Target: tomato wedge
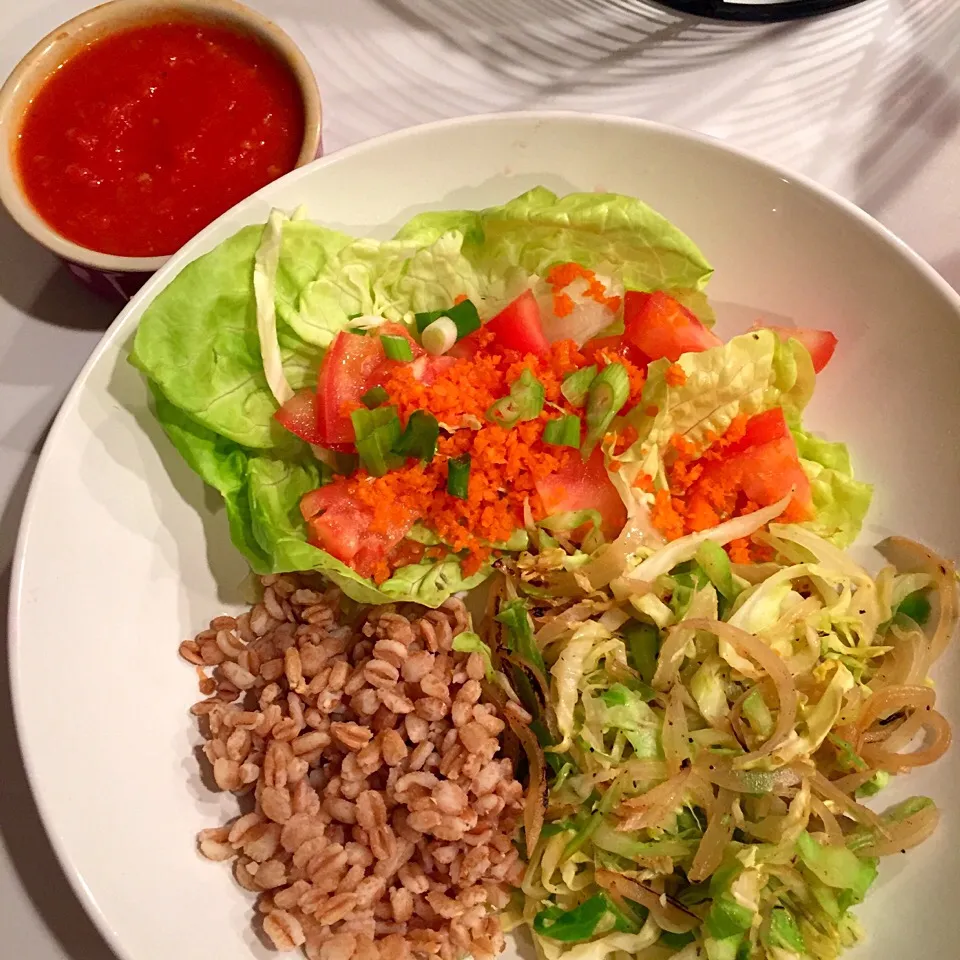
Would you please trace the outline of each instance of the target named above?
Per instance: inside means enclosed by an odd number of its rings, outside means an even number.
[[[371,532],[374,514],[372,509],[347,494],[338,481],[308,493],[301,499],[300,510],[310,529],[309,541],[349,566],[362,576],[369,577],[402,541],[413,523],[395,523],[385,532]]]
[[[550,345],[543,331],[540,308],[533,292],[528,290],[515,299],[477,331],[461,339],[445,355],[458,359],[472,359],[480,348],[480,333],[494,334],[489,343],[489,348],[516,351],[523,355],[532,354],[542,357],[549,353]]]
[[[350,412],[360,404],[360,398],[373,386],[385,382],[389,375],[401,362],[387,359],[380,339],[382,335],[402,336],[409,341],[414,359],[423,356],[424,352],[401,324],[386,322],[369,334],[364,335],[343,331],[337,334],[324,357],[318,375],[317,402],[317,430],[321,444],[332,447],[353,443],[355,439]]]
[[[601,518],[601,530],[608,540],[614,539],[626,523],[626,509],[606,470],[602,451],[598,447],[587,462],[575,455],[564,469],[536,482],[536,489],[541,498],[547,516],[590,509],[599,511]]]
[[[760,507],[768,506],[783,498],[794,488],[794,503],[808,516],[812,514],[812,498],[810,482],[800,462],[795,442],[787,425],[781,408],[775,408],[754,416],[747,423],[743,438],[726,449],[723,461],[705,462],[700,484],[718,483],[725,489],[742,490],[745,498]]]
[[[737,441],[726,447],[726,453],[728,457],[732,457],[745,451],[750,448],[757,447],[770,442],[787,438],[792,439],[782,408],[777,407],[753,416],[746,423],[743,436]]]
[[[314,390],[304,389],[297,393],[274,414],[274,418],[284,427],[299,438],[311,444],[323,444],[323,439],[318,428],[316,412],[316,395]]]
[[[494,344],[503,349],[511,349],[523,354],[533,354],[544,357],[549,351],[549,344],[544,334],[541,320],[540,307],[532,291],[528,290],[516,298],[495,316],[485,324],[484,329],[494,335]]]
[[[784,341],[793,338],[799,341],[809,352],[812,360],[815,373],[820,373],[827,365],[831,359],[838,343],[837,337],[830,331],[807,328],[789,328],[765,324],[759,321],[753,328],[766,328],[772,330]]]
[[[624,337],[652,361],[664,357],[675,363],[683,353],[703,351],[722,344],[721,340],[700,322],[695,315],[675,299],[662,291],[647,293],[636,291],[627,291],[624,298]]]

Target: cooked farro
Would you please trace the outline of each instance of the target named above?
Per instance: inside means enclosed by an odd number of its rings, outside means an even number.
[[[436,611],[377,607],[353,624],[341,621],[340,592],[310,574],[263,577],[263,601],[238,618],[217,617],[204,632],[180,645],[180,655],[197,669],[205,699],[193,706],[207,740],[203,748],[217,786],[252,802],[252,809],[228,824],[200,832],[199,852],[214,861],[233,860],[237,884],[258,895],[257,910],[265,935],[279,951],[303,947],[310,960],[409,960],[413,957],[455,960],[467,953],[484,960],[502,952],[504,942],[496,912],[506,904],[523,868],[513,842],[524,793],[496,739],[505,727],[495,705],[481,703],[482,658],[452,651],[452,638],[470,626],[463,603],[452,599]]]

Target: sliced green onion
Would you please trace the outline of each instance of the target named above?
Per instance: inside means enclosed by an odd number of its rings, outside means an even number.
[[[356,444],[361,464],[372,476],[381,477],[390,470],[402,465],[402,459],[392,451],[401,433],[401,427],[397,409],[392,406],[383,406],[372,409],[359,408],[350,414],[356,436]]]
[[[431,414],[425,411],[417,410],[410,415],[403,433],[394,447],[394,452],[403,457],[414,457],[428,463],[435,457],[439,430],[438,420]]]
[[[700,544],[695,559],[719,593],[727,600],[732,600],[736,598],[738,591],[733,579],[730,561],[728,556],[721,546],[712,540],[706,540]]]
[[[508,429],[520,422],[531,420],[538,417],[543,408],[545,400],[545,389],[527,367],[511,386],[509,395],[495,402],[489,409],[486,415],[488,420]]]
[[[476,306],[469,300],[465,300],[449,308],[415,314],[415,320],[418,332],[423,333],[427,327],[441,317],[449,318],[456,326],[457,334],[456,339],[460,339],[480,328],[481,324]]]
[[[413,357],[410,341],[405,337],[400,335],[395,335],[383,334],[380,338],[386,357],[391,360],[400,361],[411,361]]]
[[[619,363],[610,363],[595,378],[589,388],[586,413],[587,433],[582,450],[584,459],[588,458],[597,444],[602,438],[610,424],[629,397],[630,382],[625,367]]]
[[[657,661],[660,645],[660,632],[657,627],[650,623],[635,621],[624,626],[623,631],[626,642],[629,663],[645,683],[650,683],[656,671]]]
[[[468,487],[471,465],[471,457],[466,454],[457,458],[451,458],[448,462],[448,474],[447,489],[449,494],[460,499],[468,500]]]
[[[931,605],[924,590],[920,590],[907,595],[899,604],[896,611],[908,617],[920,626],[925,626],[931,614]]]
[[[390,398],[385,388],[381,386],[375,386],[361,396],[361,401],[367,408],[372,409],[381,405]]]
[[[544,442],[549,444],[577,448],[580,444],[581,419],[572,413],[552,420],[548,421],[544,429],[543,436]]]
[[[433,356],[440,356],[453,347],[457,340],[457,329],[455,323],[448,317],[444,316],[435,320],[426,327],[422,333],[421,341],[424,349]]]
[[[561,386],[561,393],[571,405],[579,407],[583,406],[586,400],[590,386],[598,373],[598,365],[593,365],[574,372],[565,377]]]
[[[510,652],[516,653],[519,657],[535,667],[542,673],[546,673],[546,666],[541,652],[536,644],[532,623],[527,611],[527,606],[523,599],[516,598],[503,604],[494,619],[506,626],[508,634],[506,646]]]
[[[598,894],[570,910],[564,910],[550,903],[537,913],[533,920],[533,928],[539,936],[560,942],[581,942],[589,940],[601,927],[602,922],[610,913],[609,902],[604,894]]]

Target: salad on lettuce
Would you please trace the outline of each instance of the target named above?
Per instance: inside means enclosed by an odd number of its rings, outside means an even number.
[[[805,433],[801,413],[837,341],[826,331],[757,328],[723,342],[711,330],[712,314],[702,291],[712,269],[689,238],[639,200],[608,194],[556,195],[539,187],[496,209],[419,214],[387,242],[357,239],[275,210],[264,227],[248,227],[184,269],[147,309],[136,336],[131,360],[149,378],[157,415],[178,451],[224,499],[233,539],[256,573],[320,570],[358,602],[416,601],[432,607],[488,578],[498,560],[528,554],[532,544],[564,544],[568,572],[613,545],[652,548],[769,506],[793,491],[784,515],[842,545],[854,539],[869,503],[870,488],[854,480],[845,448]],[[764,558],[767,547],[741,536],[728,549],[740,562]]]
[[[876,878],[878,859],[909,850],[931,835],[940,817],[932,800],[918,796],[877,814],[861,801],[882,791],[891,777],[937,760],[951,740],[927,673],[950,639],[957,619],[956,573],[950,562],[901,537],[882,544],[890,564],[874,577],[846,555],[870,504],[871,488],[854,479],[847,448],[805,431],[802,414],[838,342],[829,331],[756,326],[721,341],[703,290],[712,269],[690,239],[639,200],[609,194],[556,195],[539,187],[497,208],[419,214],[387,242],[358,239],[277,211],[187,266],[145,311],[131,360],[148,377],[158,419],[181,456],[223,498],[233,540],[257,574],[319,570],[357,602],[439,604],[486,581],[488,613],[482,626],[454,637],[453,647],[482,654],[485,693],[511,721],[506,743],[527,786],[521,843],[528,868],[506,918],[530,926],[541,960],[831,960],[862,935],[853,913]]]

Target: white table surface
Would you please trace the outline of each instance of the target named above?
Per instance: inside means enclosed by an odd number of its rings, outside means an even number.
[[[960,9],[955,0],[878,0],[817,20],[767,27],[711,23],[675,15],[642,0],[257,0],[252,4],[277,19],[302,46],[316,71],[325,107],[325,144],[328,152],[396,128],[468,113],[547,107],[597,111],[657,119],[716,135],[811,176],[857,202],[910,244],[960,289]],[[0,599],[5,607],[13,542],[38,451],[63,395],[117,310],[76,286],[55,261],[0,213]],[[81,909],[58,868],[32,802],[17,750],[4,661],[0,658],[0,955],[21,960],[110,960],[113,956]],[[44,34],[90,4],[90,0],[0,2],[0,77]],[[4,639],[5,610],[0,609],[0,647]]]

